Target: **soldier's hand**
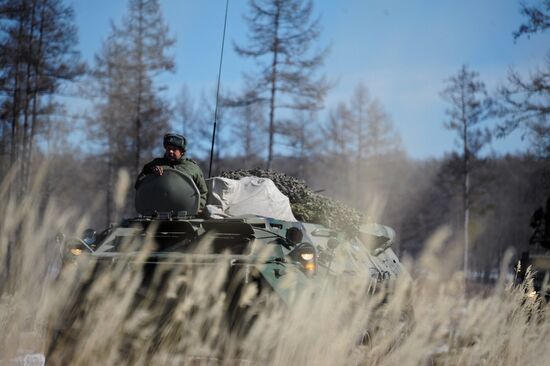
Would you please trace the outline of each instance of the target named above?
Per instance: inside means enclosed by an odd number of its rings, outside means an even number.
[[[154,166],[152,169],[152,170],[155,175],[162,176],[163,174],[163,170],[162,166]]]

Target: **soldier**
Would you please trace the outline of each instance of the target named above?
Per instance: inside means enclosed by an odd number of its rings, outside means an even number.
[[[163,167],[170,167],[180,171],[191,177],[200,192],[200,209],[204,208],[206,201],[208,191],[203,174],[202,170],[194,160],[185,157],[186,147],[186,140],[184,136],[177,134],[169,133],[164,136],[163,145],[165,149],[164,157],[155,159],[145,165],[136,180],[135,187],[137,189],[144,177],[149,174],[163,175]]]

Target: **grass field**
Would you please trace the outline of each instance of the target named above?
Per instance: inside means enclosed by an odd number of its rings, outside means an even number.
[[[55,239],[57,232],[82,232],[86,225],[86,217],[77,212],[42,203],[38,194],[40,182],[21,200],[15,200],[10,194],[9,176],[0,189],[0,258],[2,265],[0,312],[0,356],[4,365],[21,354],[44,353],[48,365],[116,365],[243,364],[304,365],[541,365],[550,360],[550,322],[545,304],[535,297],[529,297],[529,286],[515,287],[503,280],[485,291],[467,293],[462,274],[453,270],[453,254],[442,245],[450,240],[444,228],[439,231],[426,243],[426,251],[420,259],[405,262],[413,275],[413,280],[398,282],[389,297],[382,291],[372,294],[366,275],[334,279],[322,289],[305,289],[289,310],[281,306],[275,298],[254,296],[254,288],[246,289],[251,296],[242,298],[242,305],[249,310],[246,316],[252,318],[246,330],[230,332],[225,315],[227,299],[222,289],[227,266],[223,265],[192,269],[179,268],[157,274],[153,290],[139,294],[141,268],[120,262],[107,270],[96,272],[96,266],[82,258],[75,264],[60,266],[60,251]]]

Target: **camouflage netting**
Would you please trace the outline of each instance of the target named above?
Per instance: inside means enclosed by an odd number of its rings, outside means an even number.
[[[361,219],[360,214],[354,209],[347,206],[342,203],[314,192],[302,181],[283,173],[256,168],[257,169],[225,171],[220,175],[223,177],[237,180],[243,177],[252,176],[271,179],[282,193],[288,197],[290,202],[293,213],[296,218],[301,221],[320,224],[338,230],[352,234],[358,231]]]

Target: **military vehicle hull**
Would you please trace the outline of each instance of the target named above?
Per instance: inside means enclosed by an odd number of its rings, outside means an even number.
[[[93,251],[77,242],[71,245],[70,256],[75,257],[74,248],[81,247],[77,255],[84,255],[89,259],[113,264],[124,263],[129,266],[144,265],[144,283],[151,282],[158,266],[205,266],[221,264],[240,269],[247,275],[242,278],[244,282],[257,281],[258,275],[263,283],[289,306],[298,292],[307,286],[320,285],[330,276],[369,275],[366,280],[377,282],[394,279],[400,276],[408,276],[391,247],[392,238],[385,236],[390,229],[381,225],[371,226],[370,232],[362,231],[362,237],[348,238],[346,234],[337,232],[321,225],[272,219],[265,217],[250,215],[246,217],[208,220],[197,218],[180,218],[174,217],[162,219],[147,217],[142,217],[126,220],[121,224],[107,229],[97,235]],[[288,239],[288,231],[299,231],[302,237],[299,243]],[[373,248],[371,243],[366,242],[369,236],[380,245]]]
[[[172,298],[187,296],[185,286],[177,278],[190,278],[194,272],[208,272],[206,286],[222,275],[224,284],[220,289],[224,294],[227,323],[230,329],[245,330],[250,323],[249,308],[268,299],[290,309],[302,293],[321,292],[329,281],[355,276],[372,291],[397,278],[410,277],[391,248],[396,234],[390,227],[378,224],[365,224],[355,236],[317,224],[277,218],[259,214],[261,208],[255,203],[239,206],[256,210],[254,214],[233,215],[225,218],[204,218],[205,213],[197,213],[199,193],[184,189],[185,199],[168,211],[156,211],[156,201],[162,201],[160,207],[170,209],[170,191],[174,191],[181,173],[158,178],[176,180],[155,188],[155,177],[147,180],[147,194],[136,194],[143,201],[135,206],[143,209],[139,216],[110,227],[96,235],[90,235],[69,245],[68,256],[73,258],[85,256],[87,260],[97,262],[98,276],[106,268],[139,268],[141,280],[134,302],[164,299],[169,293]],[[252,285],[255,289],[253,301],[242,301],[243,295]],[[279,210],[277,206],[274,212],[283,212],[284,217],[289,217],[288,210]],[[187,179],[182,179],[183,184],[196,189]],[[264,206],[272,209],[274,201],[269,201]],[[151,197],[152,192],[160,191],[160,197]],[[272,190],[261,196],[271,198]],[[284,202],[279,196],[274,203]],[[224,197],[217,197],[224,202]]]

